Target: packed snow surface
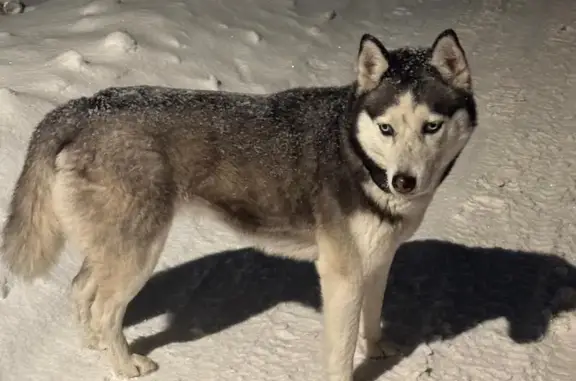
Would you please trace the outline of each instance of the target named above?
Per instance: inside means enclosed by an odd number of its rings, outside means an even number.
[[[171,0],[52,0],[36,1],[21,14],[0,17],[0,221],[5,218],[10,193],[22,165],[29,136],[36,123],[59,103],[113,85],[153,84],[201,89],[219,89],[262,93],[303,85],[345,84],[354,78],[354,62],[361,33],[373,33],[390,49],[406,44],[427,45],[445,28],[455,28],[468,54],[479,104],[480,126],[462,158],[436,197],[417,236],[402,247],[393,268],[384,310],[388,335],[404,348],[406,356],[379,362],[358,362],[359,380],[416,381],[572,381],[576,379],[576,319],[574,315],[576,278],[576,2],[565,0],[389,0]],[[312,264],[281,260],[243,249],[247,241],[216,222],[182,214],[176,221],[155,276],[131,305],[126,318],[127,335],[137,352],[150,355],[161,367],[145,380],[321,380],[320,344],[321,322],[317,282]],[[94,381],[115,379],[104,354],[81,348],[79,332],[71,316],[68,286],[82,258],[70,247],[50,276],[29,285],[17,284],[7,298],[0,301],[0,381]]]

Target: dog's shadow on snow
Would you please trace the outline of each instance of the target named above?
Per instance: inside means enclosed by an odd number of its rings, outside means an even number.
[[[383,317],[387,324],[386,335],[402,347],[406,356],[421,343],[450,338],[468,330],[485,321],[502,317],[508,320],[510,337],[519,344],[537,340],[546,334],[551,318],[561,311],[576,309],[576,299],[573,291],[576,286],[576,268],[558,256],[506,250],[498,248],[474,248],[441,241],[427,240],[406,243],[400,249],[392,268],[390,281],[385,298]],[[191,341],[222,330],[241,322],[282,302],[298,302],[320,311],[320,297],[317,276],[313,264],[272,257],[247,249],[210,255],[155,274],[130,304],[125,319],[125,325],[132,325],[167,312],[170,318],[168,328],[152,336],[137,339],[133,345],[134,351],[144,354],[170,343]],[[397,358],[384,361],[367,361],[356,367],[356,380],[372,381],[401,360]]]

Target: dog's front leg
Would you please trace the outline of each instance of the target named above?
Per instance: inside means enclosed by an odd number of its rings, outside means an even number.
[[[363,288],[361,259],[350,239],[346,239],[346,235],[330,234],[322,231],[318,237],[319,257],[316,264],[320,279],[323,303],[324,327],[324,335],[325,345],[324,352],[328,381],[352,381],[354,354],[357,342]]]
[[[385,251],[383,257],[380,252],[377,259],[371,258],[365,261],[364,276],[364,296],[362,305],[361,316],[359,342],[359,349],[369,358],[380,358],[394,354],[393,348],[386,348],[382,342],[381,313],[391,265],[396,251],[391,249]]]

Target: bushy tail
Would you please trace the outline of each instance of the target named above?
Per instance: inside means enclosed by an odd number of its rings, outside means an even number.
[[[38,277],[47,272],[56,261],[63,243],[63,238],[59,223],[52,206],[51,188],[54,174],[53,169],[43,158],[29,156],[15,187],[13,194],[8,217],[3,230],[3,239],[1,257],[2,262],[13,275],[27,279]]]
[[[55,121],[47,118],[41,124],[33,136],[28,150],[25,163],[14,190],[9,210],[9,214],[2,233],[2,245],[0,253],[0,260],[12,275],[28,280],[44,275],[57,261],[64,242],[64,238],[60,224],[53,208],[52,195],[52,190],[55,173],[54,161],[66,141],[75,129],[72,125],[53,126]]]

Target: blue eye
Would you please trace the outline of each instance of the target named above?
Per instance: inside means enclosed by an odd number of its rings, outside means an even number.
[[[427,134],[433,134],[437,132],[441,129],[443,125],[443,121],[438,121],[434,122],[425,122],[422,128],[422,133]]]
[[[385,136],[390,136],[394,135],[394,130],[390,124],[380,124],[378,125],[381,133]]]

